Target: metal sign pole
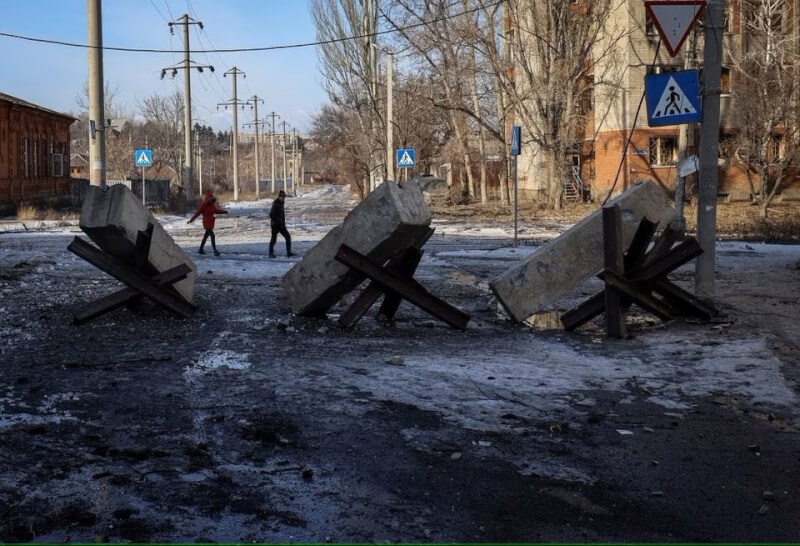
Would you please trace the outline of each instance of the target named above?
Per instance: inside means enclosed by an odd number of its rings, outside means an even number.
[[[147,207],[146,206],[145,187],[146,186],[145,179],[145,168],[146,167],[142,166],[142,192],[143,206]]]
[[[517,168],[518,156],[514,154],[513,159],[513,167],[514,175],[513,173],[514,193],[514,247],[517,247],[518,241],[518,186],[518,170]]]

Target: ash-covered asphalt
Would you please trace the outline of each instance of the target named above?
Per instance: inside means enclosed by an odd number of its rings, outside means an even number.
[[[44,226],[0,233],[0,534],[2,541],[493,541],[800,541],[800,442],[798,436],[798,306],[800,299],[799,247],[720,242],[718,250],[717,302],[723,314],[712,323],[660,322],[643,314],[632,315],[633,340],[607,340],[599,322],[575,334],[508,323],[491,294],[487,283],[533,250],[533,244],[511,249],[506,227],[433,219],[438,233],[429,241],[417,278],[428,290],[473,315],[467,332],[457,332],[404,302],[394,323],[379,321],[373,309],[353,330],[343,330],[335,323],[342,304],[326,319],[293,317],[283,296],[280,279],[293,261],[266,258],[267,202],[239,204],[217,222],[220,257],[194,255],[201,231],[178,217],[160,218],[167,229],[198,263],[197,315],[180,321],[150,304],[114,311],[81,327],[71,324],[71,309],[114,290],[119,284],[65,250],[77,227]],[[353,206],[342,191],[326,187],[287,201],[287,215],[298,252],[305,252]],[[565,310],[594,293],[600,285],[590,279],[559,304]],[[558,229],[523,223],[525,242],[553,237]],[[692,270],[686,267],[673,278],[691,288]]]

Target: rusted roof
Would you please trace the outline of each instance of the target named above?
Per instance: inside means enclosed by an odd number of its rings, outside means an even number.
[[[4,101],[9,102],[15,105],[21,106],[37,110],[72,120],[78,120],[74,116],[49,109],[13,96],[0,92],[0,101]]]

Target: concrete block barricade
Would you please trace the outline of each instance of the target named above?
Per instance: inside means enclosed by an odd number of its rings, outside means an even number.
[[[282,281],[286,296],[294,313],[301,315],[323,315],[343,296],[357,287],[364,278],[334,258],[341,245],[345,244],[375,261],[382,262],[412,246],[421,245],[427,236],[431,219],[431,213],[417,184],[412,181],[401,183],[388,181],[381,184],[348,214],[341,225],[333,229],[316,245],[306,253],[302,260],[286,273]]]
[[[162,272],[181,264],[187,264],[192,270],[187,278],[174,284],[174,288],[186,301],[193,303],[196,274],[196,266],[190,256],[180,248],[150,212],[142,205],[141,201],[125,185],[116,185],[103,189],[95,185],[88,188],[82,208],[79,224],[81,229],[100,249],[126,263],[134,264],[134,250],[138,232],[146,230],[149,222],[154,226],[148,257],[148,267],[154,273]]]
[[[602,209],[597,210],[573,226],[555,239],[536,251],[524,261],[497,277],[490,285],[492,290],[507,312],[515,320],[521,322],[538,312],[544,311],[577,284],[603,269],[603,252]],[[628,246],[642,218],[658,223],[661,229],[673,219],[674,211],[667,193],[655,182],[645,181],[636,184],[610,201],[608,205],[619,205],[622,215],[624,248]]]

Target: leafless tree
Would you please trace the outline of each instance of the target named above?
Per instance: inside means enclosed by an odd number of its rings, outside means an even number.
[[[374,34],[376,27],[376,15],[370,7],[374,4],[369,0],[311,0],[311,13],[316,27],[317,37],[323,43],[318,49],[321,62],[321,70],[326,90],[333,105],[339,109],[352,113],[358,125],[358,132],[351,131],[348,142],[349,149],[354,153],[356,162],[366,164],[366,177],[374,176],[383,147],[380,135],[385,133],[385,120],[380,111],[374,58],[377,46]]]
[[[139,103],[139,112],[144,120],[142,130],[149,147],[153,152],[154,166],[159,170],[161,175],[167,174],[178,187],[182,187],[182,165],[184,149],[183,126],[183,118],[184,102],[182,92],[176,89],[170,94],[166,96],[155,94],[145,98]]]
[[[734,59],[735,79],[732,91],[736,106],[733,110],[734,125],[738,130],[735,140],[735,157],[744,165],[754,202],[759,203],[761,216],[766,217],[775,196],[788,181],[796,177],[800,161],[800,89],[797,47],[797,37],[787,19],[792,6],[788,0],[742,0],[742,24],[746,45]]]
[[[115,118],[128,118],[129,123],[116,132],[104,127],[106,122],[96,122],[99,129],[105,131],[106,157],[107,177],[125,179],[132,166],[133,151],[130,146],[130,135],[133,128],[130,122],[131,116],[125,105],[118,101],[119,90],[118,86],[113,86],[109,82],[105,82],[104,91],[104,111],[106,119]],[[76,94],[75,101],[78,110],[75,114],[78,119],[70,128],[71,136],[71,149],[73,153],[88,154],[89,142],[88,85],[85,83],[83,93]]]
[[[587,98],[598,84],[609,77],[610,73],[598,73],[598,68],[608,72],[616,64],[607,60],[618,53],[620,43],[628,31],[611,25],[611,15],[623,4],[614,0],[550,0],[546,1],[508,0],[506,14],[514,30],[509,43],[513,57],[514,77],[501,79],[513,103],[514,113],[525,128],[524,143],[534,149],[535,162],[539,167],[535,175],[546,181],[545,198],[548,208],[561,207],[564,180],[569,176],[568,155],[580,142],[591,108],[587,108]]]

